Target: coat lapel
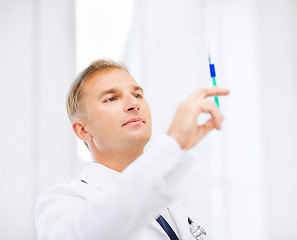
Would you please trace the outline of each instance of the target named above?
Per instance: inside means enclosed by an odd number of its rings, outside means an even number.
[[[157,221],[154,221],[151,223],[152,227],[153,227],[158,231],[161,236],[162,234],[162,240],[163,238],[166,239],[170,240],[170,239],[164,230]]]
[[[180,240],[192,240],[194,239],[190,231],[188,221],[188,217],[186,213],[186,211],[184,207],[181,203],[177,202],[174,202],[168,206],[169,213],[170,213],[176,225],[177,229],[178,232],[176,233],[180,238]],[[149,226],[142,231],[138,239],[144,240],[149,239],[155,239],[170,240],[166,233],[156,220],[155,220],[151,222]]]
[[[146,228],[142,230],[137,239],[140,240],[151,240],[155,239],[164,240],[170,240],[166,233],[163,229],[158,223],[156,220],[153,220]]]
[[[168,209],[174,220],[176,224],[177,228],[179,232],[178,232],[181,238],[179,239],[182,240],[191,240],[191,235],[188,222],[188,216],[186,215],[186,211],[184,207],[181,203],[177,202],[173,202],[173,203],[169,205]]]

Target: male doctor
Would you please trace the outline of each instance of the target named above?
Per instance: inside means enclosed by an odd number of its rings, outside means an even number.
[[[98,60],[85,69],[73,84],[67,98],[67,109],[75,134],[88,146],[94,162],[85,168],[79,177],[70,183],[62,184],[52,188],[42,194],[37,203],[36,210],[36,226],[39,240],[109,240],[113,239],[134,240],[165,240],[172,239],[189,240],[194,239],[190,232],[186,211],[176,200],[172,190],[175,184],[184,173],[185,166],[190,165],[190,161],[181,157],[184,150],[192,148],[212,129],[220,130],[223,119],[214,102],[208,100],[207,97],[227,95],[230,91],[219,88],[210,88],[200,89],[191,94],[185,101],[180,104],[168,132],[161,137],[146,152],[142,151],[150,139],[152,126],[149,106],[144,97],[143,90],[131,76],[123,65],[109,60]],[[200,113],[210,113],[211,117],[203,126],[197,126],[197,119]],[[162,96],[158,96],[162,102]]]

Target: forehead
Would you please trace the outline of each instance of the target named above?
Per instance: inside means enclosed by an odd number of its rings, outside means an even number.
[[[85,93],[89,93],[94,91],[98,92],[105,91],[111,88],[116,88],[120,89],[131,88],[138,86],[137,82],[133,79],[127,71],[120,69],[115,69],[109,69],[101,71],[96,72],[90,76],[83,86],[83,92]]]

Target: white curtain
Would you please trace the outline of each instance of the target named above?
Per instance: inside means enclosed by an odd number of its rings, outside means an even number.
[[[74,176],[78,166],[78,161],[76,155],[76,144],[71,131],[71,126],[67,118],[65,107],[65,97],[70,84],[74,80],[75,66],[74,2],[70,0],[56,0],[52,1],[40,0],[17,0],[13,1],[3,0],[0,3],[0,71],[1,75],[0,100],[1,117],[0,144],[0,239],[15,240],[31,240],[36,239],[36,235],[34,223],[34,210],[36,200],[40,193],[49,187],[60,182],[68,181]]]

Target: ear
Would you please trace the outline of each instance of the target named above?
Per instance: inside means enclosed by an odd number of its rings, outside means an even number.
[[[80,119],[73,122],[72,125],[73,130],[78,137],[80,139],[87,142],[91,141],[93,138],[90,133],[86,130],[86,122]]]

